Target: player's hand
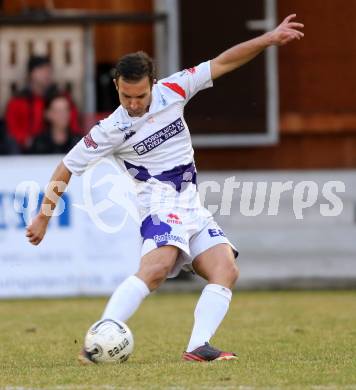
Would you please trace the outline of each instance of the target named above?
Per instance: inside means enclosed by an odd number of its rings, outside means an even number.
[[[281,24],[272,31],[268,33],[271,44],[281,46],[295,40],[299,40],[304,37],[304,33],[299,30],[304,28],[304,24],[293,21],[296,17],[296,14],[292,14],[287,16]]]
[[[27,227],[26,232],[26,237],[28,237],[29,242],[34,245],[38,245],[42,240],[46,232],[47,227],[48,223],[48,218],[47,218],[41,214],[38,214],[33,220],[31,224]]]

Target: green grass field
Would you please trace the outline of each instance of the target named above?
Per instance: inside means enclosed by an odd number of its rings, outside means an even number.
[[[156,294],[148,298],[140,309],[128,323],[134,333],[136,345],[134,355],[123,365],[99,365],[84,367],[78,365],[76,359],[85,331],[100,315],[105,303],[105,299],[17,300],[0,302],[0,388],[65,389],[232,389],[251,390],[255,388],[264,389],[356,389],[356,292],[246,292],[235,294],[229,313],[212,343],[221,348],[238,351],[240,362],[193,363],[180,361],[181,353],[185,349],[192,325],[192,315],[198,295],[190,294]]]

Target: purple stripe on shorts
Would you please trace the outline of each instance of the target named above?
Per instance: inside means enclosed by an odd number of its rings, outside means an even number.
[[[172,245],[181,246],[178,244],[186,245],[188,244],[186,239],[181,236],[180,233],[172,233],[172,227],[168,224],[160,220],[158,216],[154,214],[155,215],[148,215],[142,223],[140,232],[144,242],[147,239],[152,239],[155,243],[158,248],[168,244]]]
[[[142,223],[140,230],[141,235],[144,239],[142,240],[151,239],[155,240],[157,247],[160,247],[167,244],[168,242],[167,238],[167,234],[171,233],[172,227],[168,224],[160,220],[157,215],[150,215],[146,217]],[[157,240],[157,237],[163,238],[161,240]]]

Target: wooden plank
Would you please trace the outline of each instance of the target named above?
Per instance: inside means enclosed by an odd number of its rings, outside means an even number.
[[[196,149],[195,154],[195,159],[198,170],[222,170],[245,169],[257,169],[261,170],[274,169],[339,169],[356,168],[356,134],[299,134],[293,135],[289,134],[287,135],[282,135],[279,144],[275,146],[265,147],[253,147],[218,149]]]
[[[356,133],[356,114],[352,113],[337,114],[331,113],[320,113],[306,114],[298,112],[288,112],[282,114],[280,120],[280,129],[282,134],[293,134],[300,133],[317,134],[340,133]]]

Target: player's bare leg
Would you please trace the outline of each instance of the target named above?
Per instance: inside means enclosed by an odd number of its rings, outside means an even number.
[[[231,289],[235,284],[239,275],[239,271],[231,247],[227,244],[218,244],[199,255],[193,262],[193,267],[196,273],[207,280],[208,284],[204,289],[196,307],[194,315],[195,319],[194,326],[187,350],[183,355],[183,359],[194,361],[223,360],[233,360],[237,359],[236,355],[228,352],[224,352],[212,347],[208,344],[227,312],[232,294]]]
[[[148,287],[150,291],[152,291],[159,287],[162,283],[166,280],[167,276],[174,266],[180,250],[176,247],[171,245],[167,245],[153,250],[142,257],[140,266],[139,270],[136,274],[136,276],[144,281]]]
[[[195,258],[192,264],[194,269],[197,274],[207,280],[209,284],[219,284],[230,289],[232,289],[235,285],[239,276],[239,272],[231,246],[228,244],[218,244],[205,251]]]
[[[102,319],[111,319],[115,321],[121,321],[126,322],[134,313],[138,308],[144,299],[149,293],[157,288],[166,280],[167,276],[175,264],[179,251],[176,247],[168,245],[153,250],[142,257],[139,270],[136,274],[129,277],[119,286],[112,295],[108,303],[102,316]],[[83,349],[77,358],[81,364],[92,364],[90,358]]]
[[[111,319],[126,322],[136,310],[142,301],[150,292],[154,290],[163,282],[174,265],[179,252],[178,248],[171,246],[163,246],[153,250],[142,257],[139,269],[137,273],[127,278],[116,290],[110,299],[102,316],[102,319]]]

